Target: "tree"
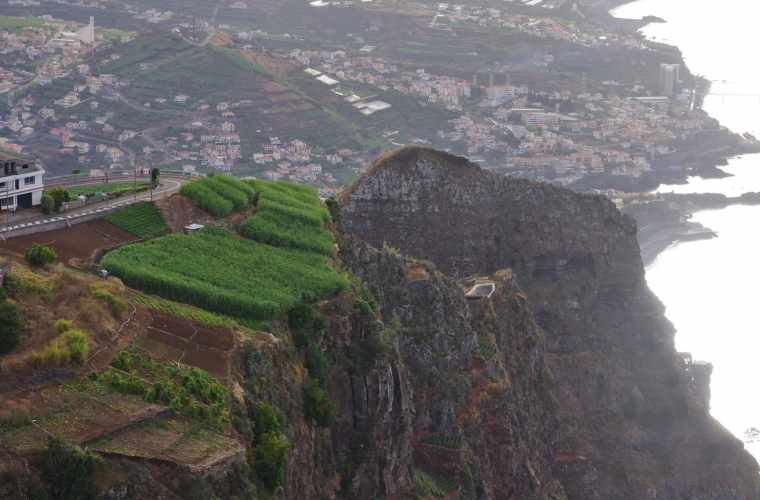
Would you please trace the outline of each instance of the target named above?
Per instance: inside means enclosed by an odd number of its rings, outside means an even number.
[[[72,170],[72,172],[74,175],[75,176],[74,181],[76,182],[78,176],[81,172],[81,170],[80,168],[76,168]]]
[[[33,244],[27,248],[23,256],[28,263],[39,266],[55,261],[57,257],[57,253],[51,248],[41,244]]]
[[[62,436],[46,435],[46,446],[40,451],[39,462],[42,472],[41,478],[49,484],[54,500],[77,500],[96,499],[99,490],[93,485],[91,478],[97,464],[96,457],[83,451],[80,447],[67,442]]]
[[[325,388],[330,375],[328,362],[320,349],[315,344],[310,344],[305,355],[305,365],[311,378],[318,381],[318,385],[322,388]]]
[[[269,405],[265,403],[258,403],[254,420],[255,432],[254,438],[256,443],[261,443],[266,435],[272,435],[279,436],[280,432],[280,424],[274,409]]]
[[[41,197],[41,207],[43,214],[48,215],[54,210],[55,206],[55,200],[50,195],[46,194]]]
[[[159,182],[160,176],[160,170],[157,166],[151,170],[151,182],[153,186],[157,186]]]
[[[63,203],[70,201],[70,195],[68,191],[64,188],[60,186],[55,186],[42,193],[52,197],[54,201],[54,207],[53,211],[58,211]]]
[[[15,304],[6,300],[3,293],[2,301],[0,301],[0,354],[7,354],[16,346],[21,342],[21,335],[19,330],[21,326],[21,321]]]
[[[255,469],[268,491],[272,494],[282,483],[284,478],[283,467],[286,461],[286,453],[290,447],[289,443],[283,442],[273,434],[268,434],[263,438],[261,443],[256,448],[256,458],[254,464]]]
[[[314,419],[320,427],[330,427],[334,419],[333,409],[335,409],[335,405],[331,403],[328,393],[320,388],[318,380],[313,380],[309,383],[302,385],[302,392],[304,403],[304,415],[307,420]]]

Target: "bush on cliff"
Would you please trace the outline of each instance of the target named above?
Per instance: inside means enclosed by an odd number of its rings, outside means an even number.
[[[304,415],[307,420],[315,420],[318,426],[328,428],[332,425],[334,418],[333,410],[335,409],[335,405],[330,401],[329,394],[320,388],[318,380],[313,380],[309,383],[302,385],[302,392],[304,403]]]
[[[0,354],[5,354],[11,351],[14,347],[20,343],[21,337],[19,330],[21,326],[21,321],[15,304],[8,302],[5,298],[4,289],[0,295]]]
[[[42,478],[49,486],[54,498],[58,500],[83,500],[97,498],[98,490],[93,484],[91,478],[99,461],[96,456],[85,452],[78,446],[67,442],[62,436],[47,435],[46,446],[40,451],[39,462],[42,473]]]
[[[268,491],[272,493],[282,484],[284,477],[283,466],[286,461],[286,454],[291,444],[281,441],[278,437],[273,434],[267,434],[263,438],[258,446],[256,446],[256,458],[254,463],[254,467],[259,477]]]

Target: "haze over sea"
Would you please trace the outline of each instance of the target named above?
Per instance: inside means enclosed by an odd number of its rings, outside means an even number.
[[[690,351],[696,359],[710,360],[714,365],[711,387],[713,415],[739,438],[749,426],[760,428],[760,398],[757,393],[760,382],[760,318],[757,314],[760,274],[760,207],[732,206],[722,210],[697,212],[693,219],[718,232],[719,238],[674,245],[660,255],[647,269],[647,279],[650,286],[667,307],[667,316],[677,328],[676,344],[678,351]],[[713,81],[711,93],[755,94],[755,97],[707,96],[704,109],[733,132],[759,134],[760,124],[760,66],[754,63],[756,47],[760,45],[760,31],[756,28],[760,15],[760,4],[743,0],[726,0],[716,3],[696,2],[692,0],[640,0],[613,10],[615,17],[632,18],[653,15],[666,19],[667,24],[652,24],[642,30],[648,38],[678,46],[690,70]],[[732,197],[748,191],[760,191],[760,155],[747,155],[740,158],[732,158],[724,169],[736,177],[717,180],[692,179],[689,185],[660,187],[660,192],[673,191],[680,193],[722,193]],[[760,443],[747,445],[748,450],[760,459]]]

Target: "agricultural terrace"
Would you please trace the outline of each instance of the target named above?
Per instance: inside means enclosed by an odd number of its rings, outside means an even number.
[[[132,234],[141,238],[145,238],[169,231],[169,228],[159,208],[152,202],[145,202],[122,209],[107,215],[103,217],[104,220],[119,227]]]
[[[316,188],[286,182],[256,181],[247,181],[257,192],[257,213],[247,219],[240,225],[240,234],[245,237],[268,245],[305,250],[329,256],[333,249],[333,234],[324,227],[330,219],[329,211],[322,206]]]
[[[331,267],[327,256],[295,249],[271,247],[251,240],[238,238],[236,234],[226,229],[208,226],[201,231],[192,235],[173,234],[117,249],[107,254],[101,261],[102,266],[129,286],[173,300],[191,304],[216,312],[255,319],[269,319],[284,313],[298,303],[319,299],[342,292],[347,287],[347,278]]]
[[[254,188],[244,182],[227,175],[214,175],[216,176],[203,178],[183,184],[180,188],[179,193],[191,199],[195,206],[217,218],[222,217],[234,211],[240,211],[252,202],[255,196]]]

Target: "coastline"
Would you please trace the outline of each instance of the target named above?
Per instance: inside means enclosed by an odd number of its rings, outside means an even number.
[[[646,223],[649,219],[637,220],[638,230],[637,238],[644,267],[650,266],[661,253],[679,243],[714,238],[720,236],[717,232],[689,220],[694,212],[704,210],[718,210],[734,204],[755,205],[760,204],[760,193],[749,193],[733,199],[713,192],[708,194],[664,195],[663,201],[690,207],[680,212],[678,221],[667,222],[668,214],[664,212],[659,213],[663,220],[655,223]],[[727,133],[715,148],[697,150],[694,155],[688,155],[675,161],[664,160],[663,167],[667,164],[688,167],[689,172],[684,179],[687,184],[689,177],[718,178],[731,176],[717,168],[726,159],[742,155],[760,153],[760,141],[742,141],[745,138],[725,127],[721,126]],[[605,9],[607,15],[616,19],[618,26],[637,31],[652,22],[664,21],[652,16],[645,16],[640,20],[615,17],[611,12],[616,8],[638,0],[602,0],[594,4],[588,4],[589,7]],[[705,97],[712,87],[712,81],[702,75],[695,74],[693,111],[712,118],[703,108]],[[716,161],[716,166],[698,165],[705,162]],[[636,214],[631,211],[620,210],[636,218]]]

